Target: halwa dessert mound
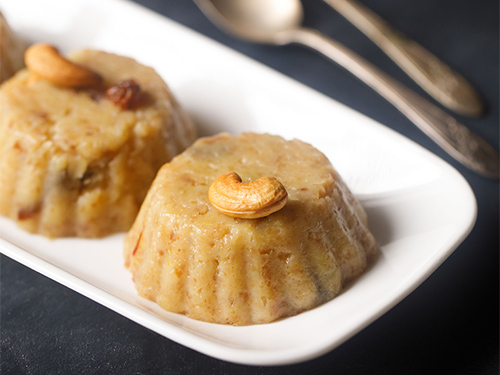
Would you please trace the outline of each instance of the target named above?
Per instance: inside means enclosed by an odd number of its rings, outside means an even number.
[[[129,230],[151,183],[160,167],[192,143],[196,135],[192,121],[182,109],[163,80],[154,70],[126,57],[95,50],[79,50],[64,58],[53,46],[39,43],[29,48],[25,56],[27,69],[23,69],[0,87],[0,214],[11,218],[27,231],[54,238],[72,236],[91,238]]]
[[[284,317],[295,315],[332,299],[340,293],[345,283],[362,273],[376,253],[376,241],[367,227],[366,213],[324,155],[312,146],[297,140],[287,141],[278,136],[249,133],[233,136],[224,134],[202,138],[161,168],[151,187],[134,224],[126,236],[124,249],[125,265],[131,272],[139,295],[158,303],[163,309],[207,322],[237,325],[268,323]]]

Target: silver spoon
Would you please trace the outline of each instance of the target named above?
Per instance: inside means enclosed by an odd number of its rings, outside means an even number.
[[[346,69],[373,89],[386,99],[453,157],[479,174],[495,179],[499,179],[499,155],[489,144],[443,111],[408,89],[392,78],[339,43],[311,29],[301,27],[303,12],[300,0],[194,0],[207,17],[224,30],[249,41],[280,45],[295,43],[314,49]]]
[[[323,0],[347,19],[375,43],[418,84],[439,102],[448,108],[460,114],[468,116],[479,116],[484,110],[484,103],[480,96],[464,78],[420,45],[396,30],[370,10],[355,0]]]

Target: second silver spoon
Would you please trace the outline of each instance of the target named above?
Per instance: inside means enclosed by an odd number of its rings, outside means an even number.
[[[423,47],[396,30],[376,14],[355,0],[324,0],[359,29],[376,44],[417,83],[440,103],[450,109],[462,115],[475,116],[482,114],[484,108],[484,104],[480,96],[470,84],[459,74]]]

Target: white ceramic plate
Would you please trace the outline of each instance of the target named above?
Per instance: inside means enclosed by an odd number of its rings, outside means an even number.
[[[137,296],[129,274],[124,268],[121,254],[123,235],[117,235],[98,240],[68,239],[50,240],[21,231],[9,220],[0,218],[0,249],[2,253],[180,344],[214,357],[243,364],[264,365],[286,364],[310,359],[333,349],[381,315],[410,293],[434,271],[466,237],[475,222],[476,212],[475,197],[465,180],[450,166],[409,140],[324,96],[188,29],[131,3],[120,1],[0,0],[0,8],[17,32],[31,41],[50,41],[65,51],[73,48],[92,47],[130,56],[157,69],[198,123],[204,135],[225,130],[236,134],[242,131],[270,132],[289,138],[295,137],[313,144],[328,156],[365,207],[370,217],[370,224],[380,248],[380,256],[372,267],[336,299],[310,311],[270,324],[245,327],[223,326],[196,321],[161,310],[154,304]]]

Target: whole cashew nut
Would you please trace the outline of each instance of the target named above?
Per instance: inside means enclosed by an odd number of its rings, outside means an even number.
[[[274,177],[264,177],[244,184],[236,172],[230,172],[221,175],[213,182],[209,189],[208,195],[210,201],[215,208],[221,212],[231,217],[253,219],[267,216],[279,210],[284,207],[288,199],[288,195],[286,190],[282,184]]]
[[[62,56],[56,48],[49,44],[40,43],[30,46],[25,53],[25,63],[28,69],[40,77],[58,85],[73,87],[84,87],[97,85],[102,81],[102,77],[98,74],[84,67],[71,62]]]

